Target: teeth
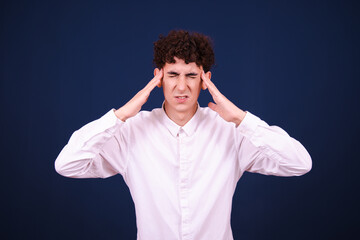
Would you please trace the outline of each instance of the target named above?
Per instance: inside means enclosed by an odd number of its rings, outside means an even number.
[[[187,97],[178,97],[179,99],[183,99]]]

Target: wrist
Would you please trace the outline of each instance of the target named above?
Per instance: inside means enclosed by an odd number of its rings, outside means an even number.
[[[240,109],[239,110],[236,115],[234,122],[236,125],[237,128],[241,123],[245,117],[246,116],[246,112]]]
[[[117,118],[124,122],[128,119],[127,118],[123,112],[123,110],[124,109],[120,108],[116,110],[115,109],[115,114]]]

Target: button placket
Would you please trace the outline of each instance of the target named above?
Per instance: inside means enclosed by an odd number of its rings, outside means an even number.
[[[190,220],[189,205],[188,199],[189,195],[189,167],[190,169],[188,155],[186,147],[186,143],[184,141],[185,135],[183,129],[180,128],[180,130],[177,136],[178,138],[179,161],[180,171],[180,187],[179,191],[180,195],[181,220],[181,239],[185,240],[191,240],[190,224]]]

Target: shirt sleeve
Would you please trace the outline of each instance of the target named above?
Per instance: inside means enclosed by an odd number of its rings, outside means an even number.
[[[287,134],[284,130],[277,126],[270,126],[264,121],[249,112],[248,112],[241,123],[236,129],[236,135],[238,151],[238,159],[241,172],[246,171],[268,175],[285,176],[297,176],[302,175],[310,171],[312,167],[312,161],[310,155],[301,143]]]
[[[55,161],[55,170],[61,175],[73,178],[104,178],[112,176],[118,173],[124,174],[127,163],[127,159],[128,145],[126,140],[128,135],[126,124],[117,118],[114,111],[116,109],[112,109],[100,118],[87,124],[73,133],[69,141],[62,150]]]

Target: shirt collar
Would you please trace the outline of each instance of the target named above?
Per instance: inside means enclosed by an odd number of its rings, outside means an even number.
[[[174,137],[176,137],[180,130],[183,129],[183,130],[187,136],[190,136],[194,134],[200,121],[200,106],[198,102],[197,105],[197,109],[193,117],[183,126],[182,127],[178,125],[168,117],[164,109],[164,101],[162,105],[161,112],[161,114],[162,122]]]

